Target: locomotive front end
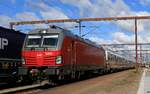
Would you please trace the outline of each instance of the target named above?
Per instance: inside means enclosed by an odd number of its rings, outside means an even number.
[[[59,60],[61,60],[61,50],[60,52],[57,48],[58,40],[58,34],[54,34],[50,35],[28,35],[25,45],[22,55],[23,56],[23,60],[22,64],[23,63],[25,67],[43,67],[47,66],[45,67],[52,66],[59,66],[63,63]]]
[[[29,33],[25,41],[22,53],[22,61],[23,67],[20,68],[19,74],[22,75],[27,75],[27,76],[31,75],[32,77],[35,76],[40,76],[41,78],[41,75],[47,76],[52,75],[59,75],[61,71],[61,66],[63,66],[63,62],[61,50],[61,40],[62,42],[61,33],[56,31],[58,30],[56,29],[44,29],[42,30],[38,30],[30,32]]]

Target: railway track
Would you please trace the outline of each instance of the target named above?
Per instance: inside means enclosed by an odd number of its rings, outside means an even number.
[[[65,82],[57,84],[56,83],[52,83],[52,81],[50,84],[48,80],[46,80],[42,82],[39,84],[30,85],[20,86],[12,88],[8,88],[6,89],[0,90],[0,94],[34,94],[44,91],[46,89],[48,89],[56,86],[60,86],[66,84],[80,81],[85,80],[89,80],[87,79],[98,77],[104,75],[110,75],[116,72],[110,72],[112,73],[101,74],[97,75],[97,74],[90,76],[92,77],[87,77],[76,80],[70,81]],[[118,72],[120,72],[119,70]]]
[[[62,83],[57,84],[52,82],[50,84],[48,80],[47,82],[47,80],[42,82],[39,84],[30,85],[20,86],[15,87],[11,88],[4,89],[0,90],[0,94],[35,94],[41,92],[46,89],[53,88],[51,87],[59,86],[70,83],[78,81],[84,80],[98,76],[98,75],[95,76],[94,74],[94,76],[82,79],[75,80],[69,81],[66,82],[66,81]]]
[[[33,84],[33,85],[19,86],[19,87],[7,88],[7,89],[0,90],[0,94],[12,94],[13,93],[13,94],[19,94],[19,92],[24,92],[24,94],[27,94],[27,93],[25,93],[25,91],[28,91],[29,90],[31,92],[33,90],[35,92],[35,89],[36,91],[40,91],[40,88],[42,88],[44,86],[49,83],[46,81],[40,83],[38,84]],[[29,93],[28,93],[29,94]]]

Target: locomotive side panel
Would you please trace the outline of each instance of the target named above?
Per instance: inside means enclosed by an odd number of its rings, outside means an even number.
[[[102,70],[106,68],[105,56],[105,52],[103,48],[100,48],[85,42],[83,39],[82,41],[75,37],[67,36],[65,36],[63,42],[61,52],[62,50],[63,64],[63,73],[67,75],[73,75],[71,74],[75,72],[77,73],[81,72],[83,73],[90,70],[92,71],[97,70]]]
[[[61,48],[62,52],[63,60],[63,64],[66,66],[70,66],[71,60],[71,52],[72,50],[71,47],[72,49],[71,45],[72,47],[71,42],[71,38],[69,37],[65,37],[62,45],[62,50]]]
[[[76,50],[76,41],[75,37],[67,36],[65,36],[63,42],[61,51],[62,51],[63,62],[64,74],[70,75],[72,72],[77,71],[76,68],[76,62],[77,64],[76,55],[77,57]]]
[[[86,42],[77,41],[76,46],[76,55],[77,53],[76,58],[77,67],[78,66],[80,66],[80,69],[85,70],[93,70],[103,68],[101,69],[105,68],[105,54],[103,49],[102,48],[98,48],[92,45],[85,43]]]

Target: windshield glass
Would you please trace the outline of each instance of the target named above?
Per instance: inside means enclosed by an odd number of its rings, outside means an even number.
[[[41,46],[46,47],[48,47],[53,46],[51,47],[56,46],[57,46],[58,36],[59,35],[50,35],[46,36],[43,36],[43,45]]]
[[[28,36],[28,38],[26,46],[29,47],[39,47],[40,45],[41,40],[41,36]]]

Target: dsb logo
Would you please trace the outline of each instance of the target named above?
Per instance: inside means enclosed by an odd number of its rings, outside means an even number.
[[[8,44],[8,39],[4,38],[0,38],[0,51],[1,49],[4,50],[5,46],[9,45]]]

